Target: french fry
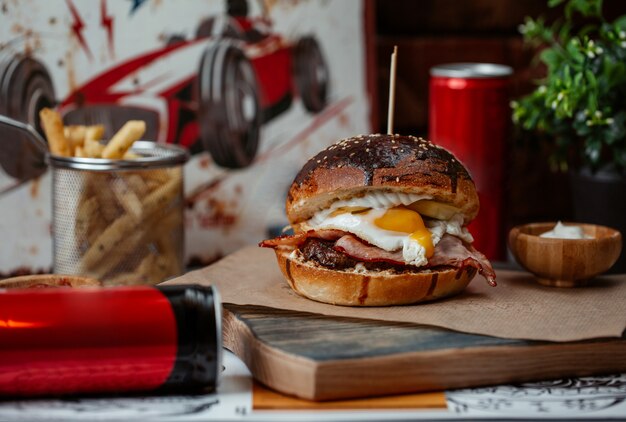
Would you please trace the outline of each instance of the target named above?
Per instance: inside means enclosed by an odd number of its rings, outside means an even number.
[[[76,146],[74,152],[74,157],[81,158],[87,158],[87,156],[85,152],[83,147],[79,145],[80,146]]]
[[[151,192],[142,202],[144,216],[150,215],[156,211],[161,210],[170,205],[177,195],[181,193],[179,188],[180,184],[180,180],[176,179],[171,179],[165,184]]]
[[[156,264],[151,267],[149,272],[148,279],[151,284],[155,284],[165,280],[169,276],[173,275],[170,271],[171,264],[166,256],[162,255],[158,255],[156,260]]]
[[[121,273],[114,276],[103,281],[103,286],[129,286],[146,284],[149,282],[145,276],[138,275],[134,272],[127,272],[125,273]]]
[[[70,152],[72,156],[76,156],[76,148],[81,147],[84,143],[85,136],[87,127],[79,125],[73,125],[69,126],[64,126],[64,135],[68,143],[70,148]]]
[[[98,141],[87,138],[84,143],[84,147],[83,149],[86,156],[90,158],[102,158],[102,153],[105,147],[105,146],[99,143]]]
[[[134,218],[139,219],[142,217],[142,204],[140,199],[130,187],[125,182],[123,179],[116,179],[111,185],[112,190],[118,202],[127,213],[131,214]]]
[[[135,219],[130,214],[125,214],[112,223],[101,233],[83,256],[79,264],[80,273],[89,273],[89,269],[93,267],[96,262],[106,260],[109,254],[124,241],[125,238],[137,223]]]
[[[147,182],[153,181],[158,183],[159,185],[166,182],[168,180],[173,176],[176,177],[176,175],[172,172],[168,170],[159,169],[157,170],[146,170],[141,172],[141,177]]]
[[[138,275],[143,278],[148,279],[152,271],[151,267],[155,266],[157,262],[157,256],[153,253],[148,253],[146,257],[141,261],[137,267],[133,272],[133,273]]]
[[[90,268],[83,268],[93,277],[102,280],[107,280],[109,279],[108,275],[123,262],[125,261],[129,254],[133,253],[140,244],[144,242],[145,233],[142,231],[136,231],[136,232],[128,236],[124,243],[115,249],[108,255],[106,259],[95,263]]]
[[[85,140],[90,139],[88,140],[93,140],[97,141],[101,140],[104,134],[105,129],[103,125],[93,125],[87,127],[85,133]]]
[[[86,271],[100,261],[105,260],[112,250],[119,246],[120,243],[124,241],[127,234],[142,221],[127,212],[110,224],[100,235],[87,251],[82,258],[79,266],[82,270]],[[150,219],[154,214],[158,214],[162,212],[170,205],[172,201],[180,192],[179,186],[180,180],[172,179],[160,189],[157,189],[146,196],[142,202],[143,215],[143,219]]]
[[[75,224],[75,232],[77,236],[82,237],[86,237],[88,233],[92,220],[93,216],[96,212],[98,210],[99,204],[98,198],[95,195],[90,197],[82,200],[79,205],[76,215]]]
[[[77,246],[83,254],[76,270],[102,280],[107,285],[125,285],[157,283],[182,271],[182,263],[176,245],[178,240],[173,231],[182,223],[182,210],[175,205],[180,200],[182,171],[178,169],[164,169],[95,173],[86,175],[85,188],[79,201],[74,229]],[[64,135],[71,153],[77,157],[133,160],[141,156],[129,150],[134,141],[141,138],[145,131],[145,123],[141,121],[129,121],[116,133],[106,146],[99,142],[104,133],[103,125],[85,126],[67,126]]]
[[[156,213],[135,227],[135,230],[117,247],[103,260],[94,263],[90,268],[86,269],[90,275],[98,279],[107,280],[107,275],[127,259],[129,254],[135,253],[143,245],[149,245],[155,242],[158,237],[164,238],[164,234],[169,235],[175,224],[180,223],[181,216],[179,209],[173,209],[165,215],[162,213]]]
[[[147,193],[151,190],[142,177],[138,174],[130,174],[123,178],[131,190],[134,192],[141,198],[145,197]]]
[[[64,132],[64,126],[60,115],[56,112],[48,108],[43,108],[40,112],[41,123],[47,138],[50,150],[53,155],[62,156],[71,156],[71,151],[69,143],[65,137]]]
[[[117,159],[122,158],[135,141],[141,138],[145,132],[146,128],[145,122],[136,120],[131,120],[126,123],[111,139],[101,154],[103,158],[112,159]]]
[[[106,221],[102,216],[99,211],[93,215],[92,221],[88,228],[87,237],[88,244],[91,245],[95,243],[100,235],[106,228],[108,223]]]
[[[107,173],[97,174],[100,182],[95,186],[105,187],[98,190],[96,194],[99,202],[99,211],[106,223],[110,223],[119,218],[122,208],[118,204],[115,193],[113,191],[110,187],[114,182],[115,178],[110,177]]]
[[[124,154],[123,159],[126,160],[131,160],[140,158],[142,157],[138,154],[131,152],[133,151],[128,151]]]
[[[173,246],[171,239],[171,231],[170,233],[166,233],[158,239],[156,243],[160,256],[167,265],[167,276],[171,276],[178,275],[182,273],[182,263],[178,256],[178,253]]]

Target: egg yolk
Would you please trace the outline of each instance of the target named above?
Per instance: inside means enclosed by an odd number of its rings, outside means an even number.
[[[431,234],[425,226],[422,217],[416,212],[404,207],[395,207],[386,211],[384,215],[374,220],[374,224],[381,229],[386,230],[406,233],[410,234],[410,238],[418,242],[421,246],[425,248],[427,258],[430,258],[434,252],[434,247]]]

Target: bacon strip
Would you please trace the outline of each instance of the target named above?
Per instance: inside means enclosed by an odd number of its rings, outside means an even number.
[[[465,243],[457,237],[445,234],[435,248],[433,256],[429,260],[429,266],[448,265],[460,268],[464,268],[468,266],[476,268],[485,278],[491,286],[496,286],[495,280],[496,276],[490,262],[482,253],[478,251],[471,245]]]
[[[428,263],[424,268],[440,266],[452,266],[457,268],[474,267],[484,276],[490,285],[495,286],[495,273],[490,263],[486,257],[470,245],[466,244],[460,239],[454,236],[445,234],[435,248],[433,256],[429,259]],[[406,265],[403,258],[402,251],[389,252],[375,246],[367,244],[355,236],[348,234],[337,240],[334,247],[337,250],[344,253],[352,258],[367,262],[386,262],[401,265]]]
[[[403,255],[401,250],[393,252],[386,251],[378,247],[364,243],[363,241],[351,234],[347,234],[338,239],[334,245],[334,249],[360,261],[371,262],[385,262],[398,265],[405,265]]]
[[[340,230],[326,229],[322,230],[312,230],[288,236],[282,236],[260,242],[258,246],[271,248],[290,247],[295,248],[303,244],[309,237],[327,240],[336,240],[334,249],[360,261],[369,262],[385,262],[397,265],[406,265],[403,258],[402,251],[389,252],[375,246],[366,243],[354,235]],[[496,286],[495,273],[488,259],[471,245],[452,235],[445,234],[435,248],[434,253],[424,268],[440,266],[450,266],[458,268],[473,267],[483,276],[491,286]]]
[[[336,240],[347,234],[344,231],[331,229],[323,229],[321,230],[310,230],[306,232],[300,232],[293,235],[287,235],[281,236],[271,239],[265,240],[259,243],[259,246],[268,248],[287,247],[295,247],[299,246],[305,242],[307,238],[311,237],[326,240]]]

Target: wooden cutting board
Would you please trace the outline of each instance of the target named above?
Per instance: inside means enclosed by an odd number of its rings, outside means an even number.
[[[282,393],[309,400],[321,401],[430,391],[597,374],[626,372],[626,338],[560,343],[514,340],[462,333],[434,327],[399,323],[333,317],[261,307],[225,304],[223,333],[224,345],[240,357],[247,365],[256,379],[265,385]]]

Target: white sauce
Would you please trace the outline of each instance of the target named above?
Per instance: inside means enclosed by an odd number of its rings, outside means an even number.
[[[578,226],[571,225],[565,226],[559,220],[552,230],[542,233],[539,237],[546,238],[569,239],[590,239],[594,237],[584,234],[582,227]]]

